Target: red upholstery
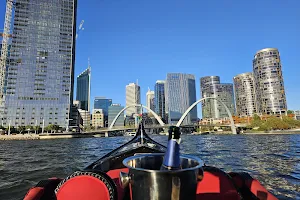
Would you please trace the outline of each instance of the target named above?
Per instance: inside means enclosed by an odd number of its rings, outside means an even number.
[[[33,187],[35,188],[31,188],[26,195],[24,199],[25,200],[40,200],[41,196],[42,197],[44,193],[44,188],[42,187]]]
[[[100,180],[94,177],[85,175],[80,175],[82,176],[77,176],[70,179],[65,182],[61,187],[57,193],[57,200],[81,200],[85,199],[94,200],[110,200],[109,190],[108,189],[104,183]]]
[[[111,178],[115,183],[117,187],[118,195],[118,200],[122,200],[124,195],[124,190],[120,184],[120,178],[119,176],[120,172],[124,172],[128,173],[129,171],[129,169],[127,168],[123,168],[121,169],[117,169],[108,171],[107,174],[107,175],[111,177]]]
[[[239,173],[231,172],[229,174],[232,178],[235,184],[241,193],[244,197],[245,200],[250,199],[254,199],[258,198],[261,200],[277,200],[277,198],[267,191],[265,187],[260,184],[260,182],[252,178],[248,173],[242,173],[244,172]]]
[[[239,194],[238,193],[230,179],[227,177],[225,173],[220,170],[213,168],[214,170],[207,170],[211,168],[204,168],[204,172],[203,179],[202,181],[198,182],[197,191],[197,199],[201,200],[205,199],[216,200],[240,200]]]
[[[252,180],[248,180],[246,181],[246,185],[250,188],[251,192],[255,195],[261,200],[278,200],[277,198],[267,191],[265,187],[260,184],[260,182],[254,179]]]

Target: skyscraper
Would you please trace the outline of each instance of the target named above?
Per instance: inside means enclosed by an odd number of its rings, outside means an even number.
[[[155,99],[154,95],[154,91],[151,91],[149,87],[148,89],[148,92],[146,94],[146,106],[152,110],[154,111],[155,110],[154,101],[154,97]]]
[[[112,103],[112,99],[108,99],[105,97],[95,97],[94,102],[94,109],[102,109],[103,111],[103,113],[106,119],[108,116],[108,110],[110,105],[111,107]]]
[[[140,86],[134,83],[129,83],[131,84],[126,85],[126,106],[128,106],[134,104],[140,104]],[[139,114],[141,112],[141,108],[139,107],[131,107],[126,110],[126,114],[127,116],[131,116],[133,114]]]
[[[224,103],[228,108],[233,116],[234,113],[235,115],[234,99],[233,84],[227,83],[220,83],[220,79],[219,76],[205,76],[207,77],[202,77],[200,80],[200,85],[202,96],[202,98],[209,97],[213,97],[218,99]],[[228,117],[228,113],[227,113],[225,108],[222,104],[215,100],[211,99],[207,99],[202,102],[202,117],[205,118],[223,118]]]
[[[259,51],[255,54],[253,62],[253,67],[255,86],[256,95],[257,111],[258,113],[267,114],[278,114],[287,112],[286,96],[285,94],[283,78],[282,73],[282,69],[279,51],[275,48],[267,48]]]
[[[239,74],[233,78],[234,84],[235,99],[236,105],[236,111],[237,115],[242,117],[247,116],[253,116],[256,112],[255,94],[253,73],[250,72],[248,73]]]
[[[157,80],[154,88],[155,98],[154,97],[155,104],[155,112],[162,118],[166,120],[166,110],[165,103],[166,105],[165,98],[165,81],[163,80]]]
[[[196,94],[195,79],[194,75],[177,73],[168,73],[167,76],[167,97],[169,114],[168,119],[169,117],[168,122],[171,124],[176,124],[184,113],[196,100]],[[196,108],[192,109],[183,122],[183,124],[189,124],[193,122],[197,121],[197,108],[195,107]]]
[[[119,104],[111,104],[113,105],[109,106],[108,111],[108,126],[110,126],[112,122],[117,115],[124,107]],[[124,126],[124,113],[122,113],[118,118],[115,124],[113,125],[116,126]]]
[[[90,75],[91,77],[91,71],[89,66],[87,69],[83,71],[80,75],[77,76],[77,85],[76,100],[80,101],[82,110],[90,111],[90,96],[91,80]]]
[[[54,1],[42,0],[33,0],[29,1],[17,0],[15,6],[15,10],[13,20],[13,37],[5,73],[5,85],[1,85],[1,99],[0,118],[3,118],[3,126],[17,126],[36,125],[42,125],[45,119],[45,127],[49,124],[56,124],[64,127],[68,124],[70,112],[70,106],[73,102],[73,92],[75,49],[76,19],[77,0]]]

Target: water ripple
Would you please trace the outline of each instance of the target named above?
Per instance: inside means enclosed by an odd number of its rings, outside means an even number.
[[[183,136],[182,145],[182,153],[198,156],[208,165],[212,165],[220,168],[226,171],[244,171],[250,173],[253,177],[258,179],[267,189],[280,199],[295,199],[300,198],[300,135],[207,135],[203,136]],[[0,141],[0,199],[10,200],[21,199],[26,193],[28,189],[36,184],[39,180],[51,177],[64,177],[76,170],[81,169],[105,154],[128,141],[131,137],[117,137],[113,138],[81,138],[75,139],[53,140],[19,141]],[[156,141],[166,144],[167,137],[163,136],[152,136]]]

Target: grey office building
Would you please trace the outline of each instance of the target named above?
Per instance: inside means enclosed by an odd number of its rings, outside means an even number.
[[[202,77],[200,80],[200,86],[201,90],[202,98],[209,97],[213,97],[218,99],[224,103],[228,108],[232,115],[235,114],[233,84],[227,83],[220,83],[220,77],[218,76],[205,76],[207,77]],[[213,99],[207,99],[202,102],[202,117],[205,118],[216,118],[216,119],[228,117],[228,114],[225,108],[222,104],[217,101]]]
[[[173,73],[168,73],[166,82],[167,88],[168,114],[169,112],[168,121],[171,124],[176,124],[184,113],[196,100],[196,94],[195,79],[194,75],[189,74]],[[183,124],[190,124],[197,121],[197,109],[195,106],[187,116],[183,122]]]
[[[108,108],[108,126],[110,126],[112,122],[117,115],[124,107],[119,104],[111,104]],[[124,111],[118,118],[115,124],[113,125],[116,126],[124,126]]]
[[[235,100],[236,110],[236,114],[241,117],[249,116],[253,116],[256,112],[255,94],[253,73],[249,72],[247,73],[239,74],[233,78],[234,84]]]
[[[73,102],[74,63],[75,57],[76,12],[77,0],[66,0],[62,1],[56,0],[15,0],[13,23],[13,33],[5,76],[5,85],[0,89],[4,92],[0,108],[0,116],[4,126],[12,125],[11,126],[42,125],[45,119],[45,127],[49,124],[56,124],[65,128],[69,120],[70,110],[70,106]]]
[[[91,71],[89,66],[87,69],[83,71],[80,75],[77,76],[77,81],[76,100],[79,101],[80,101],[81,109],[83,110],[90,111],[90,97],[91,79]]]
[[[154,99],[155,111],[162,119],[167,120],[166,117],[165,94],[165,81],[163,80],[157,80],[156,83],[154,87],[154,94],[155,98]]]
[[[274,48],[267,48],[259,51],[255,54],[253,61],[253,68],[255,85],[257,109],[258,113],[263,114],[276,114],[285,113],[287,110],[286,96],[285,94],[281,63],[280,56],[278,49]]]

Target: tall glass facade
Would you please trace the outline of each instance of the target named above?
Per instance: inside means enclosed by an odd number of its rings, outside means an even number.
[[[112,104],[112,105],[108,107],[108,126],[110,126],[112,122],[117,115],[124,107],[119,104]],[[119,117],[114,125],[115,126],[124,126],[124,111]]]
[[[112,99],[108,99],[104,97],[95,97],[94,102],[94,109],[102,109],[104,114],[104,116],[108,117],[106,116],[108,116],[108,112],[109,108],[112,104]]]
[[[196,102],[196,94],[195,79],[194,75],[177,73],[168,73],[167,76],[167,97],[169,114],[168,118],[168,122],[171,124],[176,124],[187,109],[195,102]],[[183,122],[183,124],[190,124],[197,121],[197,107],[195,107],[195,108],[191,110]]]
[[[255,96],[254,81],[253,73],[249,72],[247,73],[239,74],[233,78],[234,84],[235,99],[236,107],[236,111],[237,115],[242,117],[247,116],[253,116],[256,112]]]
[[[83,110],[90,111],[90,86],[91,88],[90,79],[90,73],[91,71],[89,66],[88,68],[77,77],[77,83],[76,100],[79,101],[80,101],[81,109]]]
[[[0,113],[4,126],[13,126],[42,125],[45,119],[45,127],[49,124],[55,124],[66,127],[70,113],[70,106],[73,100],[73,90],[75,50],[76,16],[77,0],[66,0],[62,1],[58,0],[16,0],[13,27],[13,35],[7,67],[6,76],[6,88],[2,88],[5,92],[1,106]]]
[[[255,54],[253,62],[253,67],[254,77],[256,96],[257,112],[263,114],[278,114],[287,112],[287,106],[284,85],[280,55],[278,49],[274,48],[267,48],[259,51]]]
[[[213,97],[218,99],[224,103],[228,108],[233,116],[235,113],[234,99],[233,84],[225,83],[220,83],[220,77],[216,76],[208,76],[206,77],[202,77],[200,80],[202,98],[209,97]],[[202,102],[202,117],[205,118],[217,118],[215,119],[228,117],[228,114],[225,108],[222,104],[215,100],[211,99],[207,99]]]
[[[166,115],[165,98],[165,81],[161,80],[157,80],[155,85],[154,88],[154,94],[155,98],[154,99],[155,111],[159,116],[165,120],[166,120]]]

